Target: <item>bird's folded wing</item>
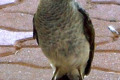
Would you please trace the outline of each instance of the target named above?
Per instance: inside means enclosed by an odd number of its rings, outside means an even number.
[[[79,12],[83,15],[84,19],[84,34],[85,34],[88,41],[90,45],[90,50],[89,61],[88,59],[87,65],[85,71],[85,75],[88,75],[91,69],[91,64],[93,60],[94,53],[95,45],[95,34],[92,22],[91,21],[88,14],[85,10],[81,8],[77,2],[75,2],[76,7],[77,7]]]

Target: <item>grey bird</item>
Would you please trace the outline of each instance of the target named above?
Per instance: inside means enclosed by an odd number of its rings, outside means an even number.
[[[80,6],[77,1],[73,0],[41,0],[38,6],[37,11],[34,16],[33,21],[33,37],[37,39],[38,44],[41,48],[43,52],[50,62],[51,65],[54,70],[54,74],[52,78],[52,80],[83,80],[85,75],[88,75],[91,69],[91,64],[93,59],[94,53],[94,44],[95,34],[93,26],[91,21],[86,11],[80,7]]]

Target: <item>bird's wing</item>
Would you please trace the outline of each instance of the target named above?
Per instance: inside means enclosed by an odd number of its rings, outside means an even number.
[[[90,45],[90,52],[89,59],[87,63],[87,65],[85,69],[85,75],[88,75],[91,69],[91,64],[93,60],[94,53],[95,45],[95,34],[92,22],[91,21],[88,14],[85,10],[81,8],[77,2],[75,2],[76,7],[77,7],[79,12],[84,16],[84,34],[85,34],[88,41]]]
[[[38,44],[39,44],[37,31],[36,32],[35,23],[35,15],[34,13],[33,22],[33,38],[35,39],[36,38]]]

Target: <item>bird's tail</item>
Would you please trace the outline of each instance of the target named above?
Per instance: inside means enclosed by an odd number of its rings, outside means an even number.
[[[56,80],[70,80],[67,75],[65,75],[60,78]]]
[[[80,71],[76,69],[72,71],[65,74],[61,76],[61,72],[60,74],[59,70],[55,72],[54,76],[52,80],[83,80],[83,75],[82,77],[81,72],[78,72]]]

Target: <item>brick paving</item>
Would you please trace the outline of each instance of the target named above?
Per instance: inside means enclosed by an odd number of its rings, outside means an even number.
[[[32,23],[29,23],[33,21],[32,20],[33,16],[31,15],[29,15],[21,13],[13,13],[1,12],[0,15],[0,23],[1,21],[0,26],[2,27],[16,30],[27,31],[32,31]],[[7,25],[6,23],[7,20]],[[26,26],[26,24],[27,24],[27,25]],[[24,27],[23,28],[23,26],[24,26]]]
[[[2,5],[0,2],[0,31],[4,30],[8,31],[8,36],[4,33],[2,34],[1,32],[0,36],[2,36],[0,40],[0,80],[50,80],[52,76],[52,70],[47,59],[43,54],[41,50],[37,45],[36,41],[30,37],[32,37],[31,33],[29,37],[29,39],[27,35],[22,35],[24,34],[28,34],[32,32],[32,21],[33,15],[36,11],[39,0],[17,0],[21,2],[12,4]],[[112,33],[108,30],[108,25],[112,25],[116,28],[120,28],[120,1],[118,0],[78,0],[80,3],[89,13],[96,31],[96,46],[95,55],[92,66],[92,70],[89,76],[88,76],[83,80],[120,80],[120,38],[119,38],[115,41],[113,41],[112,37],[113,37]],[[12,40],[5,42],[5,40],[10,39],[10,38],[16,40],[16,42],[11,42]],[[15,36],[23,36],[19,38]],[[12,34],[16,33],[15,34],[15,35]]]
[[[108,4],[115,4],[119,5],[120,4],[120,0],[90,0],[95,3]]]

